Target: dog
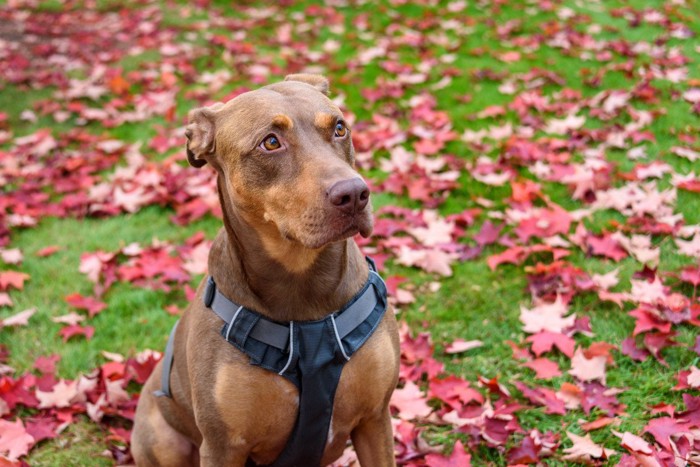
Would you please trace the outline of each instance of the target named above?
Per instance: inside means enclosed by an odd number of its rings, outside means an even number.
[[[208,164],[215,169],[224,224],[213,243],[208,260],[209,278],[204,279],[171,335],[166,352],[142,390],[136,412],[131,449],[137,466],[179,466],[326,465],[341,457],[350,438],[362,467],[395,466],[389,401],[398,379],[399,345],[397,325],[381,279],[352,238],[357,233],[367,238],[374,228],[368,187],[355,169],[351,131],[338,107],[328,97],[329,82],[321,75],[288,75],[285,80],[238,96],[231,100],[191,111],[186,129],[188,160],[195,168]]]

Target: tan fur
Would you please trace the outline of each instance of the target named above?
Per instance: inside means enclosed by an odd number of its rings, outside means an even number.
[[[195,167],[208,163],[217,171],[220,200],[224,215],[224,227],[214,241],[209,257],[209,271],[223,295],[276,321],[319,320],[349,301],[367,280],[367,265],[351,235],[372,233],[371,205],[350,216],[329,203],[328,190],[337,182],[359,177],[353,168],[354,156],[350,135],[342,139],[334,136],[334,124],[343,114],[326,96],[328,84],[324,77],[313,75],[290,75],[286,80],[239,96],[227,103],[192,111],[187,129],[188,157]],[[183,314],[176,334],[173,367],[170,376],[172,399],[152,395],[160,387],[161,367],[160,363],[145,385],[138,405],[131,447],[138,466],[194,465],[243,466],[249,457],[259,464],[271,463],[282,452],[297,415],[298,394],[295,386],[280,376],[249,364],[248,357],[220,338],[221,320],[202,303],[203,282],[195,299]],[[363,467],[395,466],[388,402],[398,377],[398,331],[391,308],[374,333],[344,367],[337,390],[330,433],[322,463],[329,464],[341,455],[350,436]],[[282,148],[268,153],[260,144],[270,133],[278,137]]]
[[[334,115],[320,112],[315,115],[314,121],[314,125],[320,129],[327,129],[332,127],[336,122],[336,118]]]
[[[277,126],[283,129],[292,129],[293,127],[293,122],[287,115],[281,114],[279,114],[274,117],[272,121],[273,125]]]

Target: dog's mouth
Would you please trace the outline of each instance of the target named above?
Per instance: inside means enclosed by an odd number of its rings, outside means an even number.
[[[352,216],[343,216],[326,223],[319,225],[315,225],[305,230],[307,235],[293,235],[294,240],[298,241],[308,248],[317,249],[329,244],[339,242],[351,237],[359,233],[362,237],[366,238],[371,235],[373,227],[373,220],[370,212],[362,212]],[[288,232],[287,237],[291,237]]]

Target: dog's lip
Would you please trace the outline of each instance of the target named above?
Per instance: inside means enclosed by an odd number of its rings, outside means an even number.
[[[359,233],[366,238],[371,234],[371,222],[367,223],[355,216],[352,216],[347,224],[338,230],[331,228],[325,231],[325,235],[321,235],[308,242],[304,242],[307,247],[313,249],[320,248],[326,245],[344,240],[353,236]]]

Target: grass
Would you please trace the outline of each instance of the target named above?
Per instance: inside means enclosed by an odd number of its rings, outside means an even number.
[[[409,98],[428,89],[451,69],[462,71],[447,87],[434,91],[438,109],[447,111],[457,133],[519,121],[511,108],[503,119],[476,119],[476,113],[491,105],[507,106],[514,97],[500,93],[501,80],[477,79],[477,72],[488,70],[512,79],[535,68],[553,71],[587,98],[609,89],[630,90],[640,79],[613,70],[603,75],[599,87],[585,86],[582,81],[603,67],[598,61],[584,61],[542,43],[528,51],[512,43],[515,39],[537,36],[545,25],[558,20],[554,13],[538,8],[534,2],[512,2],[498,6],[485,2],[468,2],[461,16],[465,33],[442,29],[435,9],[414,4],[376,6],[369,3],[338,8],[345,31],[339,32],[329,27],[293,34],[311,50],[321,51],[326,40],[340,40],[340,49],[324,64],[336,89],[359,120],[370,120],[373,113],[393,107],[403,129],[408,128]],[[64,344],[50,318],[70,311],[63,298],[70,293],[91,294],[92,286],[78,270],[81,253],[98,250],[113,251],[132,242],[148,244],[155,238],[178,243],[200,230],[213,239],[221,221],[208,217],[183,228],[170,223],[171,210],[151,206],[134,214],[100,219],[43,219],[35,228],[13,231],[11,246],[22,249],[25,259],[20,270],[32,276],[21,293],[11,293],[17,311],[36,306],[38,312],[27,327],[0,330],[0,343],[9,347],[11,364],[19,374],[31,370],[37,356],[59,354],[58,376],[71,379],[104,363],[103,350],[130,355],[147,348],[162,350],[175,317],[163,312],[168,304],[185,305],[182,291],[167,294],[118,283],[104,298],[109,307],[88,323],[97,329],[93,340],[74,339]],[[402,274],[419,293],[417,303],[403,307],[400,316],[414,332],[429,331],[447,370],[475,383],[478,377],[495,378],[512,388],[512,381],[535,382],[532,372],[513,359],[507,341],[524,342],[518,306],[530,304],[524,267],[505,265],[491,272],[484,258],[502,250],[491,246],[479,259],[456,264],[451,278],[440,278],[389,262],[388,275]],[[651,359],[639,364],[616,352],[616,365],[608,371],[608,386],[626,390],[618,398],[628,408],[617,430],[640,433],[649,416],[649,406],[663,402],[681,405],[681,392],[669,390],[677,372],[698,363],[697,355],[679,346],[664,351],[668,368]],[[419,31],[423,20],[435,22],[424,31],[428,39],[444,33],[447,44],[402,45],[388,52],[388,59],[412,67],[424,60],[436,60],[426,73],[428,83],[410,88],[402,97],[371,103],[363,98],[362,89],[375,88],[381,79],[393,78],[375,61],[365,66],[352,65],[358,50],[375,45],[389,31],[398,23]],[[683,174],[697,168],[689,161],[670,154],[670,148],[679,144],[678,131],[697,133],[698,118],[676,95],[680,86],[653,79],[661,103],[637,106],[640,110],[665,109],[649,127],[656,140],[643,143],[651,160],[659,158]],[[41,443],[29,456],[30,465],[110,465],[110,461],[103,457],[105,432],[84,417],[56,439]],[[590,5],[567,1],[567,7],[589,18],[572,26],[583,32],[592,23],[603,27],[596,38],[648,42],[664,34],[663,27],[647,23],[631,29],[626,19],[610,15],[614,7],[661,8],[664,2],[616,1]],[[585,293],[574,300],[571,309],[579,316],[590,316],[594,337],[577,336],[577,344],[585,346],[596,340],[618,344],[631,333],[635,323],[625,310]],[[207,17],[207,13],[194,7],[194,14],[186,20],[164,8],[164,25],[175,29],[178,39],[206,48],[211,52],[193,60],[198,71],[232,69],[235,78],[215,95],[221,98],[240,86],[256,87],[244,76],[236,76],[236,70],[200,30],[193,41],[186,38],[195,22]],[[0,104],[16,137],[50,126],[55,135],[70,129],[74,121],[58,124],[44,115],[35,123],[19,120],[20,112],[52,97],[54,89],[31,89],[6,84],[0,94]],[[498,209],[506,208],[510,187],[491,187],[475,182],[466,173],[440,210],[443,215],[477,207],[477,198],[493,199]],[[88,131],[131,142],[147,142],[157,134],[157,126],[177,126],[194,103],[179,96],[175,124],[158,117],[142,124],[125,124],[109,130],[92,123]],[[581,434],[576,421],[585,416],[578,410],[561,417],[545,415],[542,408],[530,408],[518,414],[521,426],[563,434],[566,429]],[[622,280],[618,290],[628,290],[630,277],[641,266],[630,258],[616,264],[575,251],[568,260],[586,272],[607,272],[619,266]],[[254,44],[261,59],[268,58],[284,70],[292,59],[278,54],[279,47],[270,41],[276,37],[276,29],[257,22],[244,40]],[[677,208],[688,224],[700,224],[700,196],[679,190]],[[118,64],[126,72],[145,69],[164,58],[158,51],[148,50],[140,55],[127,57]],[[543,183],[545,194],[568,210],[584,208],[563,185]],[[678,255],[669,239],[662,239],[662,270],[675,271],[690,263],[689,258]],[[485,344],[463,356],[444,355],[443,348],[456,338],[482,340]],[[504,453],[481,447],[471,455],[475,465],[505,465]],[[451,433],[446,427],[427,426],[425,438],[433,444],[448,444],[465,435]],[[612,221],[625,222],[619,213],[599,212],[585,223],[596,232],[610,228]],[[397,205],[419,208],[420,204],[405,197],[377,193],[374,206]],[[446,150],[468,162],[481,155],[459,141],[449,143]],[[519,31],[507,42],[500,38],[495,29],[511,20],[520,21]],[[218,16],[245,18],[247,13],[224,2],[214,2]],[[612,150],[605,154],[626,172],[636,164],[626,158],[626,151]],[[669,44],[698,60],[691,41],[668,38]],[[608,429],[593,433],[594,441],[617,447],[620,443]],[[686,346],[694,341],[697,330],[681,326],[677,340]],[[496,57],[507,50],[522,50],[522,60],[507,64]],[[290,18],[293,12],[304,15],[310,2],[302,2],[278,13]],[[35,252],[51,244],[61,248],[53,257],[37,258]],[[555,389],[572,378],[565,374],[543,385]],[[587,129],[626,121],[600,122],[589,116]],[[354,22],[365,14],[368,28],[360,32]],[[688,66],[690,79],[700,80],[700,68]],[[61,11],[58,2],[44,2],[45,10]],[[441,287],[436,293],[428,292],[428,283],[439,280]],[[453,64],[438,60],[446,53],[456,54]],[[686,21],[686,25],[700,34],[700,21]],[[494,144],[487,156],[498,159],[500,147]],[[560,86],[545,85],[543,94],[553,94]],[[232,31],[220,26],[212,34],[230,35]],[[681,13],[698,19],[690,8],[680,8]],[[367,175],[380,180],[385,175],[370,170]],[[568,368],[567,358],[557,357],[562,368]],[[621,63],[625,60],[616,55],[610,63]],[[547,465],[566,465],[555,458]],[[535,179],[525,169],[520,175]],[[116,8],[108,1],[103,8]],[[584,418],[592,421],[598,412]],[[1,316],[12,314],[3,308]]]

